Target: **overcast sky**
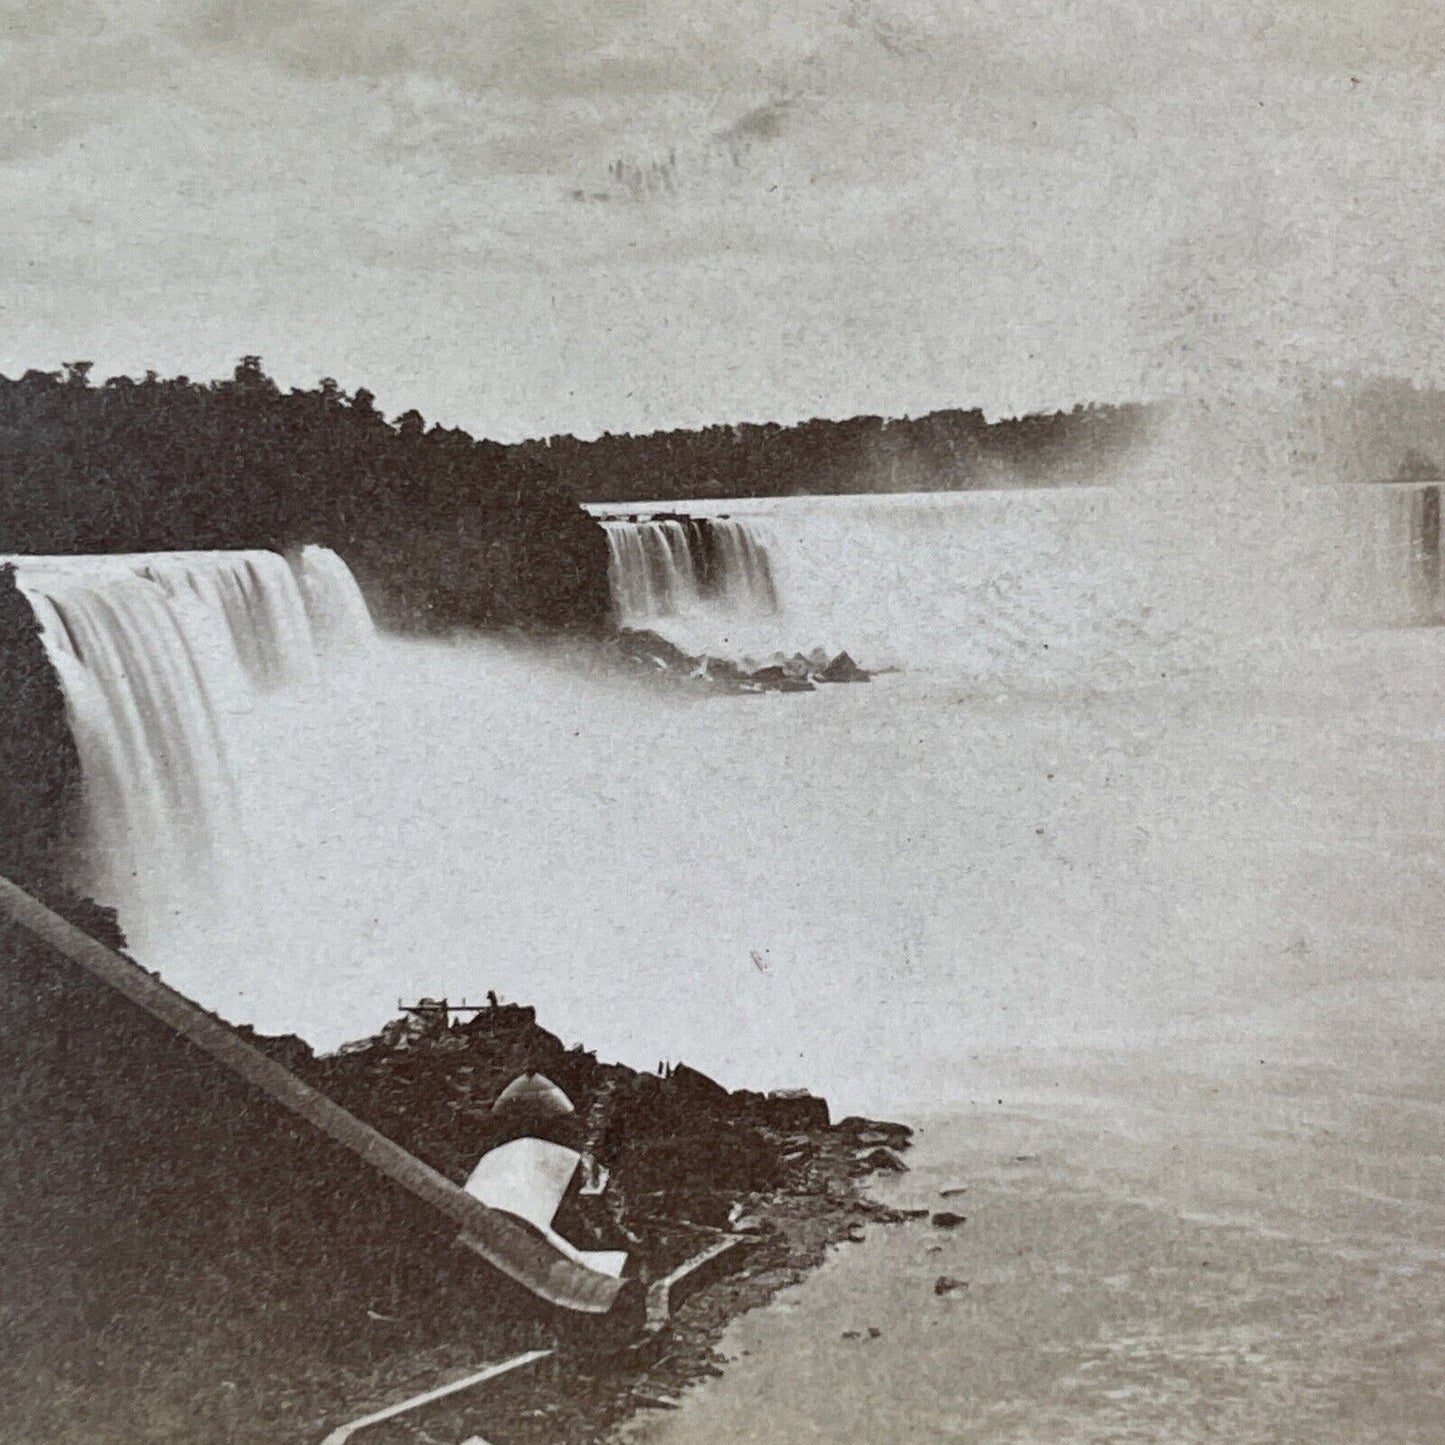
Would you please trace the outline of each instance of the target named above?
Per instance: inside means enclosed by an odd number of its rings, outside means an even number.
[[[1268,381],[1296,367],[1358,368],[1445,380],[1441,77],[1445,24],[1429,0],[1223,0],[1177,7],[1160,0],[485,0],[0,0],[4,123],[0,136],[0,371],[93,357],[99,372],[221,374],[252,351],[284,382],[369,385],[390,414],[407,408],[499,437],[979,405],[992,412]]]

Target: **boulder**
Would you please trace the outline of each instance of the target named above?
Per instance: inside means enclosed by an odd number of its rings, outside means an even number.
[[[534,1007],[508,1003],[499,1003],[484,1009],[477,1009],[471,1019],[461,1026],[467,1034],[489,1037],[519,1033],[534,1029],[536,1025],[536,1011]],[[557,1050],[561,1051],[561,1040],[554,1035],[545,1034],[547,1041],[556,1045]]]
[[[731,1097],[728,1091],[705,1074],[685,1064],[677,1064],[670,1072],[664,1082],[664,1093],[673,1097],[684,1104],[725,1107]]]
[[[859,1147],[870,1147],[881,1144],[894,1149],[906,1148],[913,1137],[913,1130],[909,1126],[896,1122],[877,1120],[859,1116],[847,1116],[835,1126],[837,1132]]]
[[[691,672],[697,665],[697,661],[660,635],[648,630],[622,628],[616,635],[616,645],[623,655],[668,671]]]
[[[704,655],[699,662],[709,680],[720,682],[737,683],[743,676],[741,669],[734,663],[726,659]]]
[[[748,675],[748,680],[770,690],[781,691],[798,691],[813,690],[813,683],[805,677],[800,677],[792,673],[784,664],[775,664],[760,668]]]
[[[777,1090],[757,1099],[753,1104],[754,1117],[763,1124],[786,1133],[803,1133],[828,1129],[830,1121],[827,1101],[812,1095],[804,1090]]]
[[[966,1216],[948,1211],[937,1211],[932,1214],[931,1221],[932,1225],[939,1228],[954,1228],[966,1222]]]
[[[854,1157],[853,1171],[856,1175],[883,1171],[896,1173],[907,1172],[908,1167],[892,1150],[880,1147],[867,1152],[862,1152]]]
[[[307,1042],[295,1034],[271,1036],[257,1034],[251,1025],[236,1026],[236,1033],[263,1053],[292,1071],[297,1072],[314,1059],[314,1052]],[[366,1040],[363,1047],[370,1047],[373,1041]]]
[[[847,683],[866,682],[870,680],[871,675],[857,664],[845,650],[836,655],[817,675],[819,680],[828,683]]]

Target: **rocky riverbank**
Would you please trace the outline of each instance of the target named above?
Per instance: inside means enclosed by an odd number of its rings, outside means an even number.
[[[0,1299],[0,1439],[80,1445],[103,1439],[167,1445],[317,1445],[342,1425],[531,1350],[550,1353],[504,1388],[460,1395],[366,1433],[366,1442],[591,1441],[718,1365],[713,1350],[725,1323],[820,1262],[829,1246],[899,1215],[869,1203],[860,1192],[872,1172],[901,1169],[910,1130],[854,1118],[833,1123],[824,1101],[804,1093],[733,1093],[683,1065],[647,1073],[604,1062],[539,1027],[532,1009],[498,1003],[462,1018],[438,1005],[418,1006],[368,1041],[319,1057],[300,1039],[237,1033],[459,1183],[499,1139],[493,1106],[509,1081],[534,1070],[565,1087],[605,1189],[564,1203],[555,1226],[584,1248],[595,1225],[622,1235],[631,1263],[623,1296],[607,1317],[576,1315],[549,1307],[457,1244],[456,1228],[224,1069],[16,927],[0,926],[0,1005],[13,1026],[0,1035],[0,1101],[7,1124],[0,1173],[11,1271]],[[725,1245],[726,1253],[679,1282],[677,1269]]]
[[[687,1382],[717,1369],[714,1346],[727,1322],[803,1276],[835,1244],[861,1238],[866,1225],[903,1217],[866,1199],[863,1191],[869,1175],[902,1169],[912,1130],[903,1125],[853,1117],[833,1122],[826,1101],[803,1092],[730,1091],[683,1064],[648,1073],[599,1060],[538,1026],[533,1008],[501,1003],[461,1013],[425,1002],[371,1038],[318,1057],[299,1038],[255,1039],[257,1045],[449,1177],[461,1182],[475,1165],[497,1095],[522,1071],[541,1072],[565,1090],[585,1124],[587,1151],[606,1174],[607,1209],[636,1259],[643,1284],[653,1283],[722,1239],[742,1240],[723,1275],[699,1290],[660,1332],[641,1339],[568,1339],[565,1321],[559,1322],[559,1356],[504,1385],[433,1406],[413,1421],[387,1426],[370,1437],[373,1441],[466,1440],[473,1435],[519,1441],[588,1441],[598,1439],[637,1408],[662,1405]],[[322,1422],[329,1427],[410,1393],[396,1384],[409,1373],[398,1361],[381,1392],[375,1376],[337,1382],[338,1407]],[[418,1357],[413,1392],[438,1382]],[[468,1342],[479,1365],[497,1356],[483,1339]]]

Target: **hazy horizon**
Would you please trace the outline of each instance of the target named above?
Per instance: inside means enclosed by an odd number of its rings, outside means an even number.
[[[368,386],[384,405],[500,439],[978,407],[991,417],[1196,391],[1227,394],[1322,369],[1445,381],[1445,343],[1431,324],[1442,276],[1437,80],[1443,20],[1414,0],[1383,0],[1356,16],[1342,0],[1311,6],[1218,4],[1203,25],[1131,0],[1082,7],[986,0],[960,14],[928,0],[832,0],[821,7],[752,3],[705,11],[679,0],[646,0],[602,12],[580,5],[458,7],[446,0],[294,0],[240,5],[233,0],[54,0],[0,5],[14,118],[0,154],[10,209],[0,228],[5,373],[93,358],[97,373],[227,375],[240,351],[259,353],[281,385]]]

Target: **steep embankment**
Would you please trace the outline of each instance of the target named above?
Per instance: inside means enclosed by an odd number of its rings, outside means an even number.
[[[40,628],[31,607],[16,585],[14,567],[0,565],[0,873],[52,901],[65,875],[67,849],[80,800],[81,780],[79,758],[68,726],[63,693],[40,639]]]

